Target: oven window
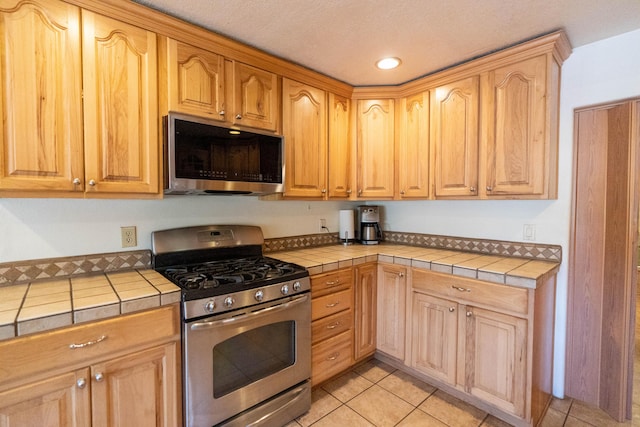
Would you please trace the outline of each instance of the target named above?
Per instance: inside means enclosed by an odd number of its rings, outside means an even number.
[[[218,398],[277,372],[295,363],[295,321],[283,321],[250,330],[217,344],[213,349],[213,384],[214,398]]]

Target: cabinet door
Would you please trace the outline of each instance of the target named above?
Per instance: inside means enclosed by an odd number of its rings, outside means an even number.
[[[411,354],[411,367],[430,376],[452,385],[456,385],[457,361],[457,303],[425,294],[414,292],[412,297]]]
[[[277,132],[279,124],[279,91],[277,75],[242,63],[237,62],[234,64],[233,83],[234,101],[233,122],[238,125],[254,127]]]
[[[351,146],[349,119],[351,113],[350,100],[344,97],[329,93],[328,144],[328,199],[349,198],[352,192],[351,173]]]
[[[327,147],[327,118],[326,93],[319,89],[284,78],[283,83],[283,134],[285,138],[285,161],[286,165],[285,196],[292,197],[303,197],[322,198],[326,195]]]
[[[179,398],[177,376],[176,343],[171,343],[164,345],[91,366],[92,389],[93,426],[126,426],[130,425],[156,427],[160,426],[167,427],[179,425],[177,405]]]
[[[162,43],[166,54],[167,80],[163,83],[167,85],[168,91],[168,110],[199,115],[218,120],[225,120],[224,71],[225,60],[223,56],[174,40],[164,38]]]
[[[154,33],[82,10],[83,32],[84,110],[86,189],[89,195],[96,193],[159,193],[159,156],[157,80],[157,41]]]
[[[36,426],[59,427],[78,427],[89,426],[91,422],[90,415],[91,408],[90,403],[89,369],[83,369],[66,373],[9,390],[0,393],[0,426]]]
[[[0,123],[0,190],[59,190],[70,191],[83,189],[73,183],[74,178],[83,179],[82,103],[80,37],[80,8],[54,0],[24,2],[9,0],[1,0],[0,5],[0,76],[2,83],[0,87],[0,109],[3,117]]]
[[[555,198],[557,174],[555,157],[551,159],[550,138],[557,138],[550,122],[550,112],[547,106],[547,90],[546,56],[540,56],[529,60],[499,68],[489,73],[489,85],[488,98],[484,110],[488,115],[489,132],[486,139],[487,196],[514,195],[547,195],[547,185],[549,180],[553,181],[551,196]],[[558,149],[554,146],[553,154]]]
[[[377,349],[400,360],[404,360],[405,356],[405,344],[406,288],[407,284],[405,267],[398,265],[379,264],[378,268],[377,323]]]
[[[435,197],[465,197],[477,195],[478,175],[478,155],[479,137],[478,133],[479,109],[479,77],[471,77],[453,83],[441,86],[431,92],[431,138],[433,149]]]
[[[394,99],[381,99],[379,100],[359,100],[357,110],[357,178],[358,198],[389,199],[393,197],[394,191]]]
[[[401,119],[400,138],[398,148],[398,186],[400,198],[429,198],[429,192],[429,102],[428,93],[426,92],[402,99],[401,108]]]
[[[376,298],[377,293],[376,284],[376,264],[366,264],[355,267],[355,329],[354,360],[357,361],[374,353],[376,349]]]
[[[461,305],[459,316],[460,331],[459,336],[465,340],[464,363],[462,362],[465,391],[519,417],[525,417],[527,377],[526,369],[527,363],[527,320],[475,307]]]

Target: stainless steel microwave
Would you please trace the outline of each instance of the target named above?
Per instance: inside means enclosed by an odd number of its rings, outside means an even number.
[[[282,192],[284,188],[284,138],[278,135],[220,126],[219,122],[179,113],[170,113],[165,118],[165,194],[265,194]]]

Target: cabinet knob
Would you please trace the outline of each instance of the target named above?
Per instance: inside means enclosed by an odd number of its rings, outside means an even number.
[[[401,196],[404,196],[405,194],[405,190],[401,190],[400,193]]]
[[[449,307],[448,311],[450,312],[454,312],[455,311],[455,307]]]
[[[351,189],[347,189],[346,193],[350,195],[352,192],[352,190]]]
[[[361,196],[362,194],[362,189],[358,189],[358,196]]]
[[[476,192],[476,188],[474,187],[470,187],[470,189],[469,189],[471,193],[475,193]]]
[[[403,278],[405,276],[404,272],[399,272],[398,275],[398,277]]]
[[[235,119],[240,120],[242,119],[242,115],[241,114],[237,114],[235,117]]]
[[[466,317],[470,317],[474,314],[470,311],[467,311],[466,313]]]
[[[90,179],[88,183],[89,185],[90,186],[94,186],[96,185],[96,181],[92,179],[91,180]]]
[[[326,194],[327,192],[326,188],[323,188],[321,191],[322,194]]]
[[[86,380],[85,378],[81,378],[76,381],[76,383],[78,388],[80,389],[84,389],[86,386]]]
[[[487,186],[486,189],[486,191],[490,192],[494,189],[490,186]]]
[[[102,373],[97,373],[94,375],[94,379],[98,382],[100,382],[104,380],[104,377]]]
[[[75,185],[79,185],[81,182],[82,181],[78,178],[74,178],[72,182]]]
[[[220,110],[218,114],[221,116],[224,116],[225,114],[225,110]]]

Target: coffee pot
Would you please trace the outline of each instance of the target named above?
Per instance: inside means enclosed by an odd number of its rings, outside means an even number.
[[[358,225],[357,229],[359,233],[359,239],[361,243],[367,245],[378,244],[382,239],[382,234],[379,223],[380,219],[378,206],[358,206]]]

